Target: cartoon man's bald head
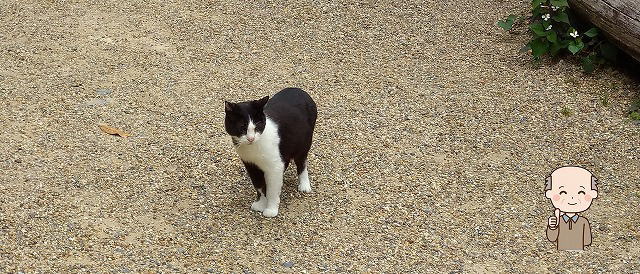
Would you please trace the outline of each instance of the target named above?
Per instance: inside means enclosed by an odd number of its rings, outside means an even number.
[[[567,166],[559,168],[553,171],[550,176],[546,178],[545,192],[545,196],[550,199],[554,206],[563,212],[574,213],[583,212],[589,208],[593,199],[597,198],[598,194],[597,189],[597,180],[590,171],[580,167]]]

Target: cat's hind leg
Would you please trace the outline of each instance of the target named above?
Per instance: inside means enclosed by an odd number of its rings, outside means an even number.
[[[312,191],[308,173],[307,153],[304,153],[304,155],[299,157],[296,157],[295,160],[297,171],[299,184],[297,189],[301,192],[308,193]]]

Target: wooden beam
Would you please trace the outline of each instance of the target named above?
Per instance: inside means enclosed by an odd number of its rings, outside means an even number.
[[[602,30],[602,33],[621,49],[640,62],[640,0],[569,0],[570,7],[584,17],[588,19],[595,25]]]

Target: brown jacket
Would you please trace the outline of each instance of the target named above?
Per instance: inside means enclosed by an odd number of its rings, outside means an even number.
[[[583,250],[585,246],[591,245],[592,239],[591,231],[589,221],[584,217],[576,215],[579,218],[570,218],[566,215],[561,215],[558,221],[558,225],[553,230],[551,227],[547,227],[546,233],[548,239],[552,242],[556,242],[558,250]]]

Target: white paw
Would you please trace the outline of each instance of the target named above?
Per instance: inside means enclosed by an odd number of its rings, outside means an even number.
[[[309,182],[310,181],[305,181],[307,182],[300,182],[300,184],[298,186],[298,190],[301,192],[308,193],[312,192],[311,186]]]
[[[299,191],[304,193],[308,193],[312,191],[307,169],[305,168],[298,176],[299,182],[298,189]]]
[[[265,217],[270,217],[268,218],[275,217],[278,213],[278,209],[276,208],[266,208],[262,211],[262,215]]]
[[[253,202],[251,205],[251,210],[262,212],[265,208],[266,207],[266,203],[265,201],[261,199],[261,200]]]

